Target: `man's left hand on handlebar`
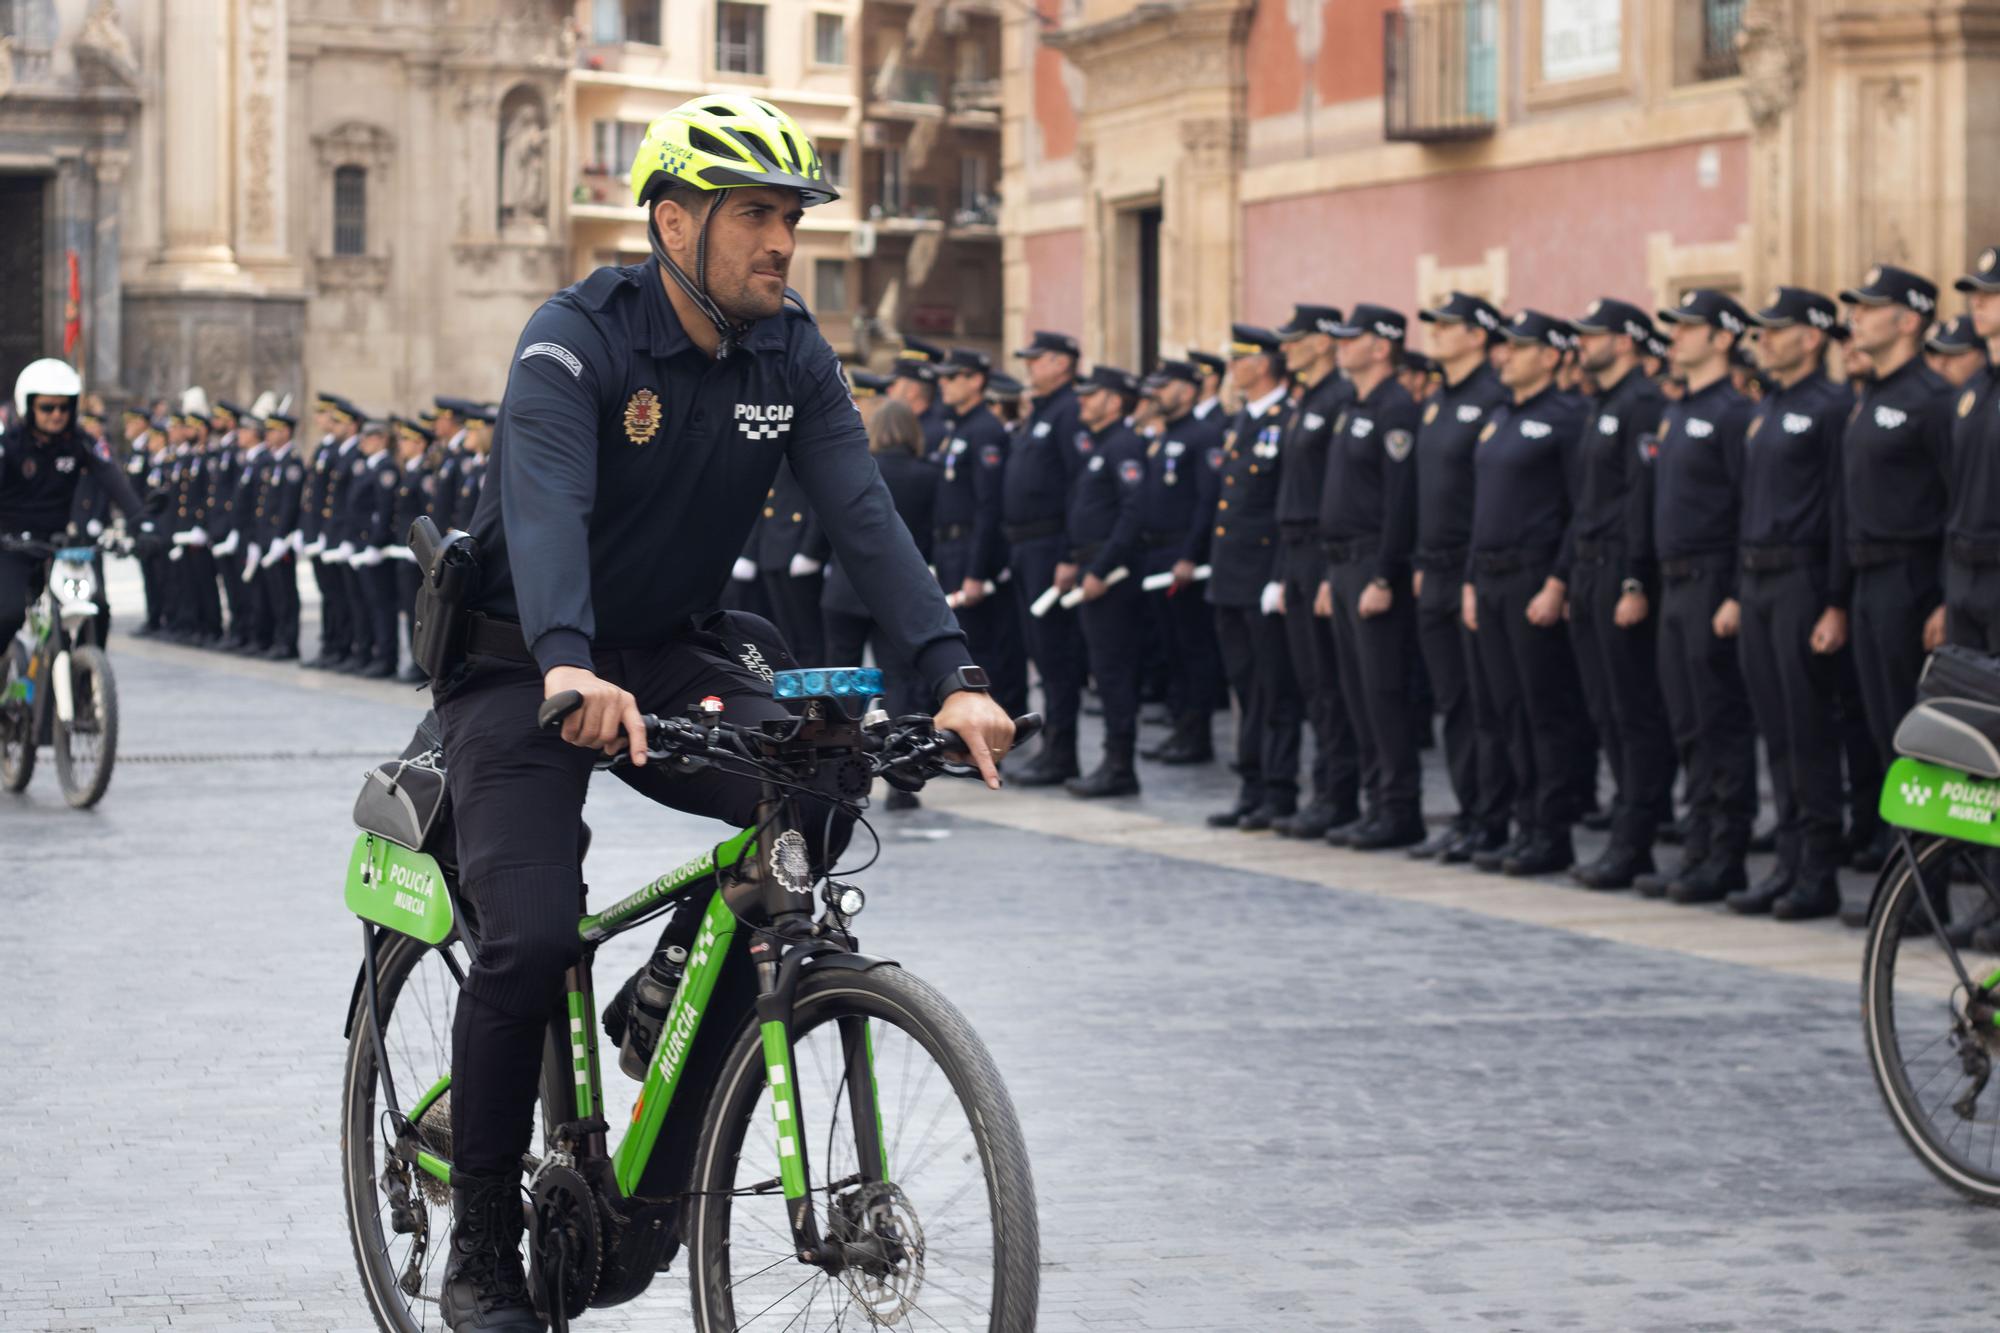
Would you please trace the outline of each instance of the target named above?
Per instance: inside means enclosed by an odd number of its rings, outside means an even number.
[[[1001,784],[996,765],[1012,746],[1015,726],[1005,711],[985,692],[973,690],[960,690],[949,695],[932,720],[937,730],[954,732],[963,741],[969,759],[978,769],[987,786],[997,790]]]
[[[582,668],[561,666],[549,670],[545,678],[545,700],[570,689],[581,695],[582,703],[562,721],[562,738],[570,744],[615,755],[629,747],[632,764],[643,767],[647,757],[647,740],[645,727],[634,695]]]

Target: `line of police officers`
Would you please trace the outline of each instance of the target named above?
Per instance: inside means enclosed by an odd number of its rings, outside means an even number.
[[[294,439],[298,419],[282,410],[255,411],[190,390],[178,412],[156,421],[135,407],[123,414],[129,476],[170,547],[165,554],[141,561],[147,615],[134,634],[279,661],[300,658],[298,565],[309,562],[323,601],[318,650],[303,666],[377,678],[424,679],[413,663],[397,671],[414,607],[418,571],[406,543],[411,522],[427,513],[442,529],[467,526],[484,478],[494,408],[463,399],[439,397],[435,411],[375,421],[337,393],[320,395],[315,404],[316,443],[308,453]]]
[[[937,474],[929,555],[1010,710],[1025,704],[1021,648],[1040,674],[1048,736],[1017,781],[1090,797],[1136,793],[1137,701],[1159,673],[1175,730],[1149,758],[1203,763],[1224,683],[1237,702],[1237,799],[1209,822],[1532,875],[1568,870],[1583,885],[1803,920],[1841,912],[1836,869],[1878,867],[1886,850],[1875,795],[1928,650],[1947,640],[2000,653],[2000,372],[2000,246],[1957,281],[1971,313],[1938,326],[1938,288],[1922,276],[1884,264],[1838,298],[1781,286],[1753,313],[1722,291],[1697,290],[1656,314],[1607,296],[1572,320],[1530,309],[1508,316],[1463,291],[1426,310],[1431,356],[1408,351],[1405,316],[1386,307],[1302,304],[1279,330],[1236,324],[1226,354],[1165,361],[1145,380],[1101,364],[1079,378],[1076,340],[1040,331],[1024,349],[1025,399],[977,353],[910,340],[891,377],[856,376],[857,395],[882,392],[919,412]],[[779,480],[764,526],[800,536],[751,562],[798,609],[820,571],[804,506]],[[1434,711],[1457,815],[1428,837],[1419,792]],[[1761,734],[1776,804],[1775,869],[1749,882]],[[1106,742],[1097,768],[1081,776],[1075,728],[1086,678],[1102,699]],[[1573,825],[1609,829],[1602,856],[1574,865]],[[2000,944],[2000,927],[1970,919],[1953,931]],[[1656,843],[1680,842],[1678,865],[1655,866]],[[1616,795],[1598,810],[1600,756]],[[1311,731],[1312,767],[1301,775],[1301,732]],[[1842,380],[1827,372],[1840,343]]]

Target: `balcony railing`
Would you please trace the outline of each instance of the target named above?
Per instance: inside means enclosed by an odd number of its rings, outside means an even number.
[[[961,79],[954,83],[951,93],[951,104],[953,112],[982,111],[998,111],[1001,105],[1001,89],[999,79],[971,81]]]
[[[1701,8],[1702,32],[1702,47],[1697,66],[1698,78],[1705,80],[1735,77],[1740,71],[1736,40],[1741,24],[1745,0],[1697,0]]]
[[[1390,140],[1442,143],[1492,134],[1497,117],[1497,23],[1494,0],[1461,0],[1451,3],[1420,2],[1415,8],[1390,10],[1384,15],[1385,137]]]
[[[876,73],[870,81],[877,99],[888,102],[938,107],[944,106],[943,81],[938,72],[915,68],[902,67],[889,71]]]

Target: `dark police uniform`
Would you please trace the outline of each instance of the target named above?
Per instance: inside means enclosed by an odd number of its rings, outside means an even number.
[[[229,545],[228,538],[237,526],[236,495],[243,480],[238,427],[247,410],[226,400],[218,400],[216,407],[221,431],[208,471],[209,491],[206,527],[212,543],[205,549],[214,558],[215,574],[228,615],[228,625],[219,647],[229,650],[239,649],[246,637],[245,579],[242,571],[241,540]]]
[[[1356,823],[1360,819],[1361,750],[1339,682],[1339,657],[1334,638],[1334,620],[1313,614],[1314,599],[1327,569],[1320,529],[1321,498],[1328,470],[1328,447],[1344,409],[1354,400],[1353,386],[1335,370],[1314,385],[1299,387],[1280,444],[1282,463],[1276,507],[1280,544],[1276,576],[1283,586],[1286,612],[1282,620],[1292,667],[1315,741],[1310,796],[1298,812],[1272,826],[1283,835],[1310,838]],[[1314,333],[1331,335],[1341,326],[1342,312],[1333,306],[1297,305],[1291,320],[1277,331],[1282,340]]]
[[[263,552],[256,535],[256,519],[267,474],[268,451],[262,442],[239,450],[227,531],[235,537],[230,553],[221,559],[225,571],[241,583],[233,628],[236,638],[235,652],[260,655],[269,650],[270,626],[256,564]]]
[[[1207,562],[1220,475],[1210,456],[1218,463],[1224,424],[1215,416],[1203,421],[1191,411],[1168,422],[1146,448],[1146,475],[1140,500],[1143,555],[1140,572],[1147,576],[1169,573],[1182,561],[1198,566]],[[1220,655],[1212,619],[1198,586],[1191,584],[1145,595],[1157,642],[1164,648],[1167,704],[1175,726],[1170,740],[1143,756],[1171,763],[1207,762],[1213,758],[1211,715],[1224,701]],[[1196,370],[1189,362],[1166,360],[1147,382],[1149,386],[1172,379],[1195,383]]]
[[[1757,809],[1755,730],[1735,645],[1714,634],[1715,611],[1736,595],[1744,441],[1753,409],[1725,372],[1717,380],[1666,405],[1657,440],[1644,450],[1653,476],[1655,548],[1663,586],[1659,647],[1661,683],[1686,775],[1688,869],[1668,884],[1667,897],[1682,903],[1712,902],[1745,888],[1744,862]],[[1679,306],[1658,315],[1664,321],[1702,324],[1741,336],[1749,317],[1732,299],[1710,289],[1687,292]]]
[[[1234,807],[1208,817],[1211,825],[1265,828],[1297,809],[1300,728],[1304,711],[1281,616],[1263,613],[1264,588],[1275,581],[1278,531],[1275,508],[1281,480],[1281,439],[1290,408],[1282,385],[1236,413],[1225,435],[1210,555],[1212,570],[1206,597],[1214,612],[1224,671],[1239,705],[1236,765],[1241,785]],[[1231,351],[1236,356],[1275,353],[1279,342],[1270,331],[1234,325]]]
[[[1990,364],[1976,372],[1955,398],[1949,486],[1950,510],[1946,526],[1945,604],[1947,641],[1991,653],[2000,652],[2000,368]],[[1974,271],[1959,278],[1954,286],[1960,291],[2000,292],[2000,247],[1988,247],[1975,263]]]
[[[143,507],[118,465],[92,447],[92,442],[77,426],[45,443],[37,438],[29,424],[19,421],[0,436],[0,532],[48,537],[63,531],[70,522],[81,483],[88,477],[136,525],[145,521]],[[0,646],[8,643],[24,621],[27,606],[41,591],[46,564],[40,558],[15,552],[0,552]]]
[[[396,588],[396,603],[403,636],[407,640],[414,630],[415,602],[422,576],[408,543],[410,529],[417,519],[428,514],[435,507],[438,473],[426,462],[436,439],[431,431],[414,421],[396,420],[391,422],[401,442],[420,442],[425,448],[411,459],[393,464],[398,472],[385,549]],[[425,678],[414,663],[404,669],[399,677],[409,683],[419,683]]]
[[[1616,383],[1602,387],[1589,404],[1579,449],[1580,491],[1558,576],[1566,583],[1570,634],[1588,697],[1599,704],[1594,729],[1617,786],[1611,845],[1604,859],[1581,872],[1584,883],[1601,888],[1627,887],[1635,873],[1652,870],[1649,854],[1659,828],[1671,820],[1676,754],[1659,680],[1658,635],[1660,590],[1652,543],[1652,498],[1640,443],[1656,436],[1667,400],[1636,363]],[[1597,301],[1571,326],[1574,332],[1623,334],[1642,350],[1655,332],[1643,310],[1608,297]],[[1647,615],[1636,625],[1621,628],[1615,621],[1616,606],[1627,591],[1641,593],[1648,601]]]
[[[1328,446],[1317,526],[1327,560],[1325,583],[1331,593],[1339,690],[1359,748],[1368,823],[1345,838],[1346,845],[1365,850],[1414,844],[1423,840],[1416,716],[1411,697],[1414,609],[1410,589],[1410,563],[1416,532],[1415,432],[1420,420],[1416,404],[1390,368],[1378,384],[1343,410]],[[1338,331],[1341,338],[1375,335],[1400,346],[1407,328],[1399,312],[1361,304]],[[1357,604],[1370,587],[1387,589],[1392,599],[1387,610],[1364,619]]]
[[[1010,558],[1028,651],[1042,677],[1046,734],[1035,764],[1016,780],[1027,785],[1051,785],[1076,774],[1076,727],[1085,668],[1083,643],[1074,613],[1055,606],[1038,618],[1028,614],[1029,607],[1053,584],[1056,565],[1066,559],[1071,543],[1066,531],[1065,512],[1071,483],[1083,463],[1074,445],[1079,429],[1075,389],[1068,384],[1032,402],[1031,412],[1012,442],[1003,473],[1003,535],[1011,548]],[[1042,331],[1018,355],[1077,352],[1075,340],[1067,335]]]
[[[395,674],[399,658],[397,563],[388,553],[400,544],[393,533],[398,493],[405,476],[392,454],[392,443],[366,459],[364,474],[354,487],[352,518],[356,558],[350,562],[369,612],[370,654],[360,674],[375,678],[387,678]]]
[[[641,710],[671,716],[713,693],[739,726],[790,715],[769,693],[775,639],[767,650],[714,609],[782,462],[788,463],[867,605],[934,697],[970,664],[962,635],[896,513],[834,355],[800,304],[756,323],[726,358],[712,359],[687,335],[666,296],[658,268],[652,263],[600,270],[546,302],[527,324],[515,352],[486,484],[471,525],[483,568],[472,656],[454,679],[437,685],[464,883],[482,918],[482,944],[460,1000],[453,1085],[454,1165],[473,1172],[515,1169],[550,1005],[581,946],[576,929],[580,811],[595,755],[535,725],[545,674],[559,666],[585,667],[633,692]],[[758,781],[710,772],[688,776],[657,765],[618,769],[625,782],[663,804],[742,824],[754,821]],[[820,863],[843,847],[852,821],[807,798],[798,823]]]
[[[1947,383],[1916,356],[1868,384],[1854,407],[1842,443],[1841,507],[1836,513],[1835,594],[1851,607],[1851,635],[1864,709],[1882,762],[1893,760],[1893,733],[1915,700],[1916,683],[1926,655],[1921,641],[1925,622],[1942,600],[1940,557],[1949,505],[1946,481],[1956,400]],[[1841,292],[1843,302],[1904,304],[1927,319],[1935,309],[1936,289],[1929,281],[1900,269],[1878,265],[1863,288]]]
[[[1084,461],[1072,485],[1066,509],[1066,528],[1071,544],[1067,559],[1079,567],[1079,588],[1086,574],[1105,579],[1121,568],[1127,576],[1079,607],[1079,621],[1104,715],[1104,756],[1101,770],[1067,783],[1074,795],[1129,794],[1138,791],[1134,762],[1146,612],[1141,591],[1143,492],[1146,442],[1125,423],[1122,415],[1097,431],[1080,430],[1075,446]],[[1127,371],[1100,365],[1077,386],[1080,395],[1105,389],[1122,395],[1128,407],[1137,400],[1139,381]]]
[[[129,442],[130,452],[125,466],[128,484],[139,498],[147,517],[157,519],[161,499],[158,461],[150,448],[156,436],[150,420],[139,408],[126,408],[124,415],[142,422],[145,428]],[[162,557],[154,554],[138,558],[146,611],[142,623],[133,630],[137,637],[150,637],[164,627],[166,604],[161,572]]]
[[[1570,828],[1584,807],[1587,772],[1595,768],[1595,751],[1577,701],[1580,690],[1573,654],[1562,626],[1537,627],[1527,619],[1527,609],[1554,569],[1569,525],[1583,415],[1574,399],[1557,391],[1552,382],[1530,398],[1498,408],[1481,432],[1474,453],[1475,479],[1471,555],[1480,667],[1492,696],[1496,721],[1505,738],[1519,831],[1510,848],[1474,859],[1484,869],[1559,870],[1571,860]],[[1561,347],[1559,323],[1541,312],[1521,311],[1503,329],[1518,344]]]
[[[946,441],[936,468],[931,555],[940,586],[947,595],[958,592],[967,579],[994,583],[994,591],[974,606],[960,606],[956,612],[972,654],[988,668],[995,700],[1013,716],[1027,711],[1026,655],[1015,587],[1007,572],[1007,545],[1003,533],[1003,482],[1011,440],[1007,428],[983,401],[962,415],[949,413],[945,419]]]
[[[335,478],[333,512],[327,526],[327,539],[338,556],[335,566],[345,587],[349,610],[349,637],[338,669],[351,673],[362,672],[376,657],[376,630],[386,617],[376,602],[373,580],[362,573],[363,567],[354,558],[366,549],[365,531],[375,498],[370,489],[373,481],[369,459],[360,449],[357,433],[354,448],[344,457],[344,473]]]
[[[1842,834],[1841,741],[1836,706],[1841,655],[1813,652],[1809,637],[1824,611],[1838,606],[1833,591],[1832,517],[1840,483],[1840,441],[1854,396],[1816,369],[1790,386],[1773,384],[1755,408],[1743,444],[1738,586],[1740,613],[1738,654],[1759,731],[1764,739],[1776,815],[1776,869],[1752,890],[1728,899],[1732,909],[1748,913],[1772,911],[1785,918],[1823,913],[1804,908],[1838,909]],[[1768,328],[1809,322],[1832,335],[1839,321],[1833,302],[1803,289],[1782,287],[1752,319]]]
[[[1446,861],[1466,861],[1476,852],[1496,850],[1505,844],[1512,790],[1505,739],[1478,663],[1476,639],[1462,622],[1462,595],[1468,579],[1474,500],[1474,452],[1479,434],[1511,397],[1484,359],[1457,382],[1444,382],[1421,406],[1416,448],[1417,530],[1413,567],[1422,574],[1422,589],[1416,599],[1418,637],[1442,728],[1447,771],[1460,810],[1450,838],[1431,850]],[[1422,321],[1474,324],[1490,333],[1499,327],[1499,313],[1481,298],[1455,291],[1440,306],[1420,312]]]
[[[299,623],[300,601],[295,543],[304,514],[304,493],[309,480],[309,470],[300,460],[295,441],[288,440],[283,446],[269,452],[266,476],[255,521],[256,540],[264,551],[257,580],[270,629],[270,645],[265,654],[273,660],[293,660],[299,656]],[[272,417],[289,425],[296,425],[290,417]]]
[[[343,435],[340,427],[322,439],[313,463],[317,484],[314,504],[307,512],[302,533],[310,544],[318,548],[314,558],[315,577],[322,594],[321,653],[307,665],[333,670],[350,661],[356,621],[366,616],[355,600],[345,564],[333,557],[340,543],[338,515],[358,445],[359,410],[342,399],[331,404],[349,423]]]

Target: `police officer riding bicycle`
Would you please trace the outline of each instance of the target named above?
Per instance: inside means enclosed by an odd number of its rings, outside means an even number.
[[[461,879],[479,923],[477,956],[456,1009],[453,1052],[454,1232],[441,1312],[454,1331],[540,1330],[521,1271],[520,1160],[529,1143],[545,1025],[581,943],[577,933],[581,809],[594,758],[634,747],[619,777],[660,803],[742,824],[755,820],[756,778],[669,773],[644,763],[642,712],[671,715],[712,694],[738,725],[786,715],[768,685],[780,648],[768,626],[714,611],[780,462],[789,463],[830,536],[836,555],[886,634],[935,693],[937,727],[958,733],[990,786],[1014,732],[1006,713],[990,700],[951,611],[895,512],[833,352],[785,281],[803,208],[835,199],[814,147],[788,115],[749,96],[700,96],[652,123],[631,173],[634,200],[649,210],[650,262],[601,270],[542,305],[520,337],[492,449],[490,474],[471,524],[482,574],[466,620],[465,659],[436,686],[458,832]],[[799,827],[815,831],[815,859],[839,854],[852,820],[806,802]],[[538,704],[567,690],[583,698],[558,734],[536,727]]]

